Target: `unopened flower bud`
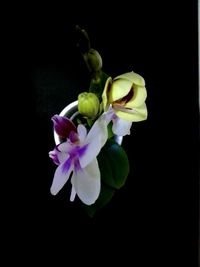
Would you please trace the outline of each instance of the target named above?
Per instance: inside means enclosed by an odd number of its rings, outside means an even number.
[[[95,72],[99,71],[100,69],[101,71],[102,65],[102,59],[98,51],[94,49],[91,48],[87,54],[86,57],[87,64],[90,71]]]
[[[78,110],[80,113],[81,114],[86,117],[92,119],[96,117],[98,113],[99,109],[99,100],[97,96],[93,93],[90,93],[84,92],[80,94],[79,93],[78,100]]]

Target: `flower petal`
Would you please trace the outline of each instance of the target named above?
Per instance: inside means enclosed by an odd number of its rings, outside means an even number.
[[[114,134],[121,136],[130,135],[130,129],[132,125],[132,122],[128,121],[125,120],[118,117],[119,118],[117,118],[113,121],[113,125],[112,129]]]
[[[60,163],[58,156],[58,152],[56,147],[54,150],[49,152],[49,157],[52,158],[53,162],[57,165],[61,164]]]
[[[104,90],[102,96],[102,98],[103,108],[105,112],[107,110],[109,106],[108,99],[108,93],[110,89],[112,83],[112,79],[110,76],[106,81],[104,88]]]
[[[70,201],[74,201],[76,194],[75,188],[74,187],[72,183],[71,195],[70,196]],[[71,179],[71,181],[72,181],[72,180]]]
[[[67,160],[58,166],[55,172],[53,182],[50,190],[52,195],[55,195],[60,191],[67,181],[69,177],[72,170],[72,166],[70,158],[67,159]]]
[[[61,143],[58,145],[57,146],[57,150],[60,152],[70,152],[68,151],[72,148],[72,144],[70,144],[70,143],[66,141],[66,142]]]
[[[86,167],[99,153],[102,147],[103,147],[107,140],[108,136],[107,128],[107,124],[103,116],[100,116],[98,120],[94,123],[87,136],[85,140],[85,144],[87,144],[87,149],[85,153],[79,158],[80,164],[82,168]]]
[[[143,78],[143,77],[136,73],[132,71],[133,72],[130,72],[120,75],[115,78],[114,77],[114,81],[118,79],[124,79],[128,80],[133,83],[140,86],[145,86],[145,82]]]
[[[145,101],[147,96],[146,88],[141,86],[136,85],[132,86],[134,87],[134,92],[133,96],[125,105],[125,107],[129,108],[133,108],[141,106]]]
[[[67,142],[64,142],[60,144],[55,147],[54,150],[49,152],[49,157],[52,158],[53,162],[57,165],[61,164],[62,163],[67,160],[68,156],[69,158],[68,150],[69,152],[72,146]]]
[[[60,163],[61,164],[65,162],[69,157],[69,154],[62,152],[58,152],[57,156]]]
[[[81,124],[79,124],[77,130],[79,137],[80,143],[83,143],[85,139],[87,134],[87,130],[85,126]]]
[[[67,117],[56,115],[55,114],[52,118],[52,120],[54,124],[54,128],[57,134],[62,138],[68,138],[70,132],[72,131],[76,132],[76,128],[72,121],[67,118]]]
[[[57,156],[60,163],[62,163],[68,159],[69,157],[69,153],[73,147],[71,143],[70,145],[70,143],[66,141],[67,142],[64,142],[56,146]]]
[[[103,119],[106,123],[108,125],[112,119],[116,117],[115,113],[112,106],[110,105],[108,110],[101,115],[102,121]]]
[[[108,138],[108,134],[107,127],[109,120],[107,121],[105,120],[104,115],[103,113],[94,124],[91,129],[89,133],[88,134],[87,138],[87,142],[91,142],[89,141],[95,138],[95,135],[99,135],[100,137],[100,145],[99,150],[104,146]]]
[[[144,104],[138,107],[134,108],[132,113],[130,112],[125,112],[115,109],[117,110],[114,110],[117,116],[125,120],[132,122],[142,121],[147,119],[147,110],[145,102]]]
[[[108,98],[109,103],[111,103],[122,98],[127,95],[130,91],[132,87],[132,82],[130,80],[126,79],[116,79],[118,80],[114,80],[111,86],[111,89],[109,93],[109,100]]]
[[[86,168],[79,170],[75,171],[73,174],[72,179],[72,183],[78,196],[81,200],[81,201],[87,205],[90,205],[94,203],[97,199],[99,195],[100,191],[100,172],[98,164],[97,159],[94,159]]]

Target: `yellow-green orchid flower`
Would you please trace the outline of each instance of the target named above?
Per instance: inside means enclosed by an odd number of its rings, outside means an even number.
[[[102,96],[102,99],[104,111],[107,111],[110,105],[111,105],[114,112],[117,116],[122,119],[130,122],[134,122],[146,120],[147,116],[147,110],[145,102],[147,95],[144,78],[138,74],[132,71],[128,73],[123,74],[113,79],[109,77],[106,82]]]

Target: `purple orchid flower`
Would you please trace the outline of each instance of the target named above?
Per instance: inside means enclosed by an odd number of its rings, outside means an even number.
[[[73,201],[76,195],[77,194],[81,201],[87,205],[90,205],[94,203],[98,197],[100,192],[100,172],[97,160],[96,158],[107,139],[107,125],[105,120],[101,116],[94,124],[88,133],[84,125],[78,124],[77,131],[71,131],[67,140],[67,141],[57,145],[55,149],[48,154],[58,166],[55,172],[53,181],[50,192],[55,196],[62,188],[68,180],[72,172],[71,181],[72,187],[70,200]],[[65,127],[65,124],[62,124],[62,127]]]

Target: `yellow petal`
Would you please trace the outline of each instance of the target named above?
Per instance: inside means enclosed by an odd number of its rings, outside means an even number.
[[[108,89],[110,88],[109,84],[110,86],[112,82],[112,78],[110,76],[106,81],[104,88],[104,90],[102,94],[102,98],[103,108],[105,112],[107,110],[109,105],[108,98]]]
[[[126,79],[118,79],[114,81],[113,81],[110,92],[108,94],[109,102],[111,103],[122,98],[128,94],[132,86],[132,82]]]
[[[145,82],[143,78],[143,77],[136,73],[132,71],[133,72],[129,72],[118,76],[113,80],[121,79],[125,79],[128,80],[137,85],[141,86],[145,86]]]
[[[135,112],[133,113],[129,113],[118,110],[113,109],[115,110],[114,111],[118,117],[119,117],[125,120],[135,122],[142,121],[147,119],[147,110],[145,102],[144,104],[141,105],[141,106],[134,109]]]
[[[125,107],[129,108],[133,108],[141,106],[145,101],[147,96],[147,92],[145,87],[140,86],[136,85],[132,86],[134,87],[134,92],[133,96],[125,105]]]

